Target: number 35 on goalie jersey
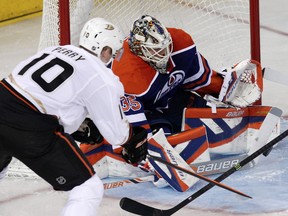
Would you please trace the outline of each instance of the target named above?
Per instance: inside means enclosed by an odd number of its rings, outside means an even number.
[[[125,96],[121,98],[121,103],[122,109],[130,123],[131,123],[135,126],[139,126],[144,127],[147,131],[149,134],[151,131],[151,130],[144,113],[144,107],[138,97],[134,95],[129,95],[125,94]]]

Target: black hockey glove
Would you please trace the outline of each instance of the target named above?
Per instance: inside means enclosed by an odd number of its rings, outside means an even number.
[[[133,130],[131,138],[127,142],[127,143],[123,145],[122,156],[125,160],[126,162],[131,164],[134,165],[139,162],[146,159],[146,156],[148,153],[147,130],[142,127],[132,127],[134,128],[130,128]]]
[[[99,144],[103,142],[103,137],[100,133],[98,129],[91,119],[87,118],[86,118],[84,122],[82,123],[77,131],[71,134],[73,138],[77,141],[82,143],[95,144]]]

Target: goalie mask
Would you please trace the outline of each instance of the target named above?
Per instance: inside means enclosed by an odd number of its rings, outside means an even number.
[[[172,51],[172,40],[170,35],[166,28],[156,19],[148,15],[145,15],[138,19],[134,22],[131,30],[130,31],[130,36],[128,41],[130,49],[133,53],[141,58],[145,61],[149,63],[153,68],[163,74],[167,73],[168,61]]]
[[[102,51],[107,49],[107,47],[111,48],[112,51],[110,59],[105,62],[107,64],[112,61],[112,59],[116,57],[117,53],[121,50],[123,45],[124,37],[123,33],[116,26],[102,18],[93,18],[86,23],[81,31],[79,45],[93,53],[103,61],[101,57],[101,53]]]

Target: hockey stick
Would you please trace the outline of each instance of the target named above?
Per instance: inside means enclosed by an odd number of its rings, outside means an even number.
[[[174,164],[170,163],[169,162],[164,160],[160,157],[155,156],[148,154],[147,157],[149,159],[153,159],[151,160],[157,161],[170,167],[172,167],[183,172],[193,176],[197,178],[201,179],[214,185],[214,186],[216,185],[220,187],[230,191],[236,193],[240,195],[248,198],[252,198],[252,197],[243,193],[228,186],[224,184],[222,184],[216,181],[203,176],[186,169]]]
[[[166,216],[171,215],[178,211],[180,209],[188,204],[206,192],[210,189],[215,186],[213,183],[209,183],[187,198],[180,203],[173,207],[169,209],[165,210],[154,208],[140,203],[134,200],[127,198],[122,198],[120,202],[120,204],[121,208],[129,212],[140,215]],[[215,181],[220,182],[228,177],[232,174],[240,169],[245,165],[272,147],[287,136],[288,136],[288,129],[281,134],[265,145],[247,157],[235,166],[230,169],[215,179]]]
[[[279,71],[272,69],[268,67],[264,67],[266,68],[263,68],[262,72],[263,76],[264,79],[280,84],[287,86],[288,82],[288,74],[283,73]]]

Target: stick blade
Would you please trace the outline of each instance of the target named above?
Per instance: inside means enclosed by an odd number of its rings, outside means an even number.
[[[162,212],[162,210],[154,208],[138,202],[129,198],[125,197],[120,200],[120,206],[122,209],[134,214],[146,216],[160,216],[164,215]]]

